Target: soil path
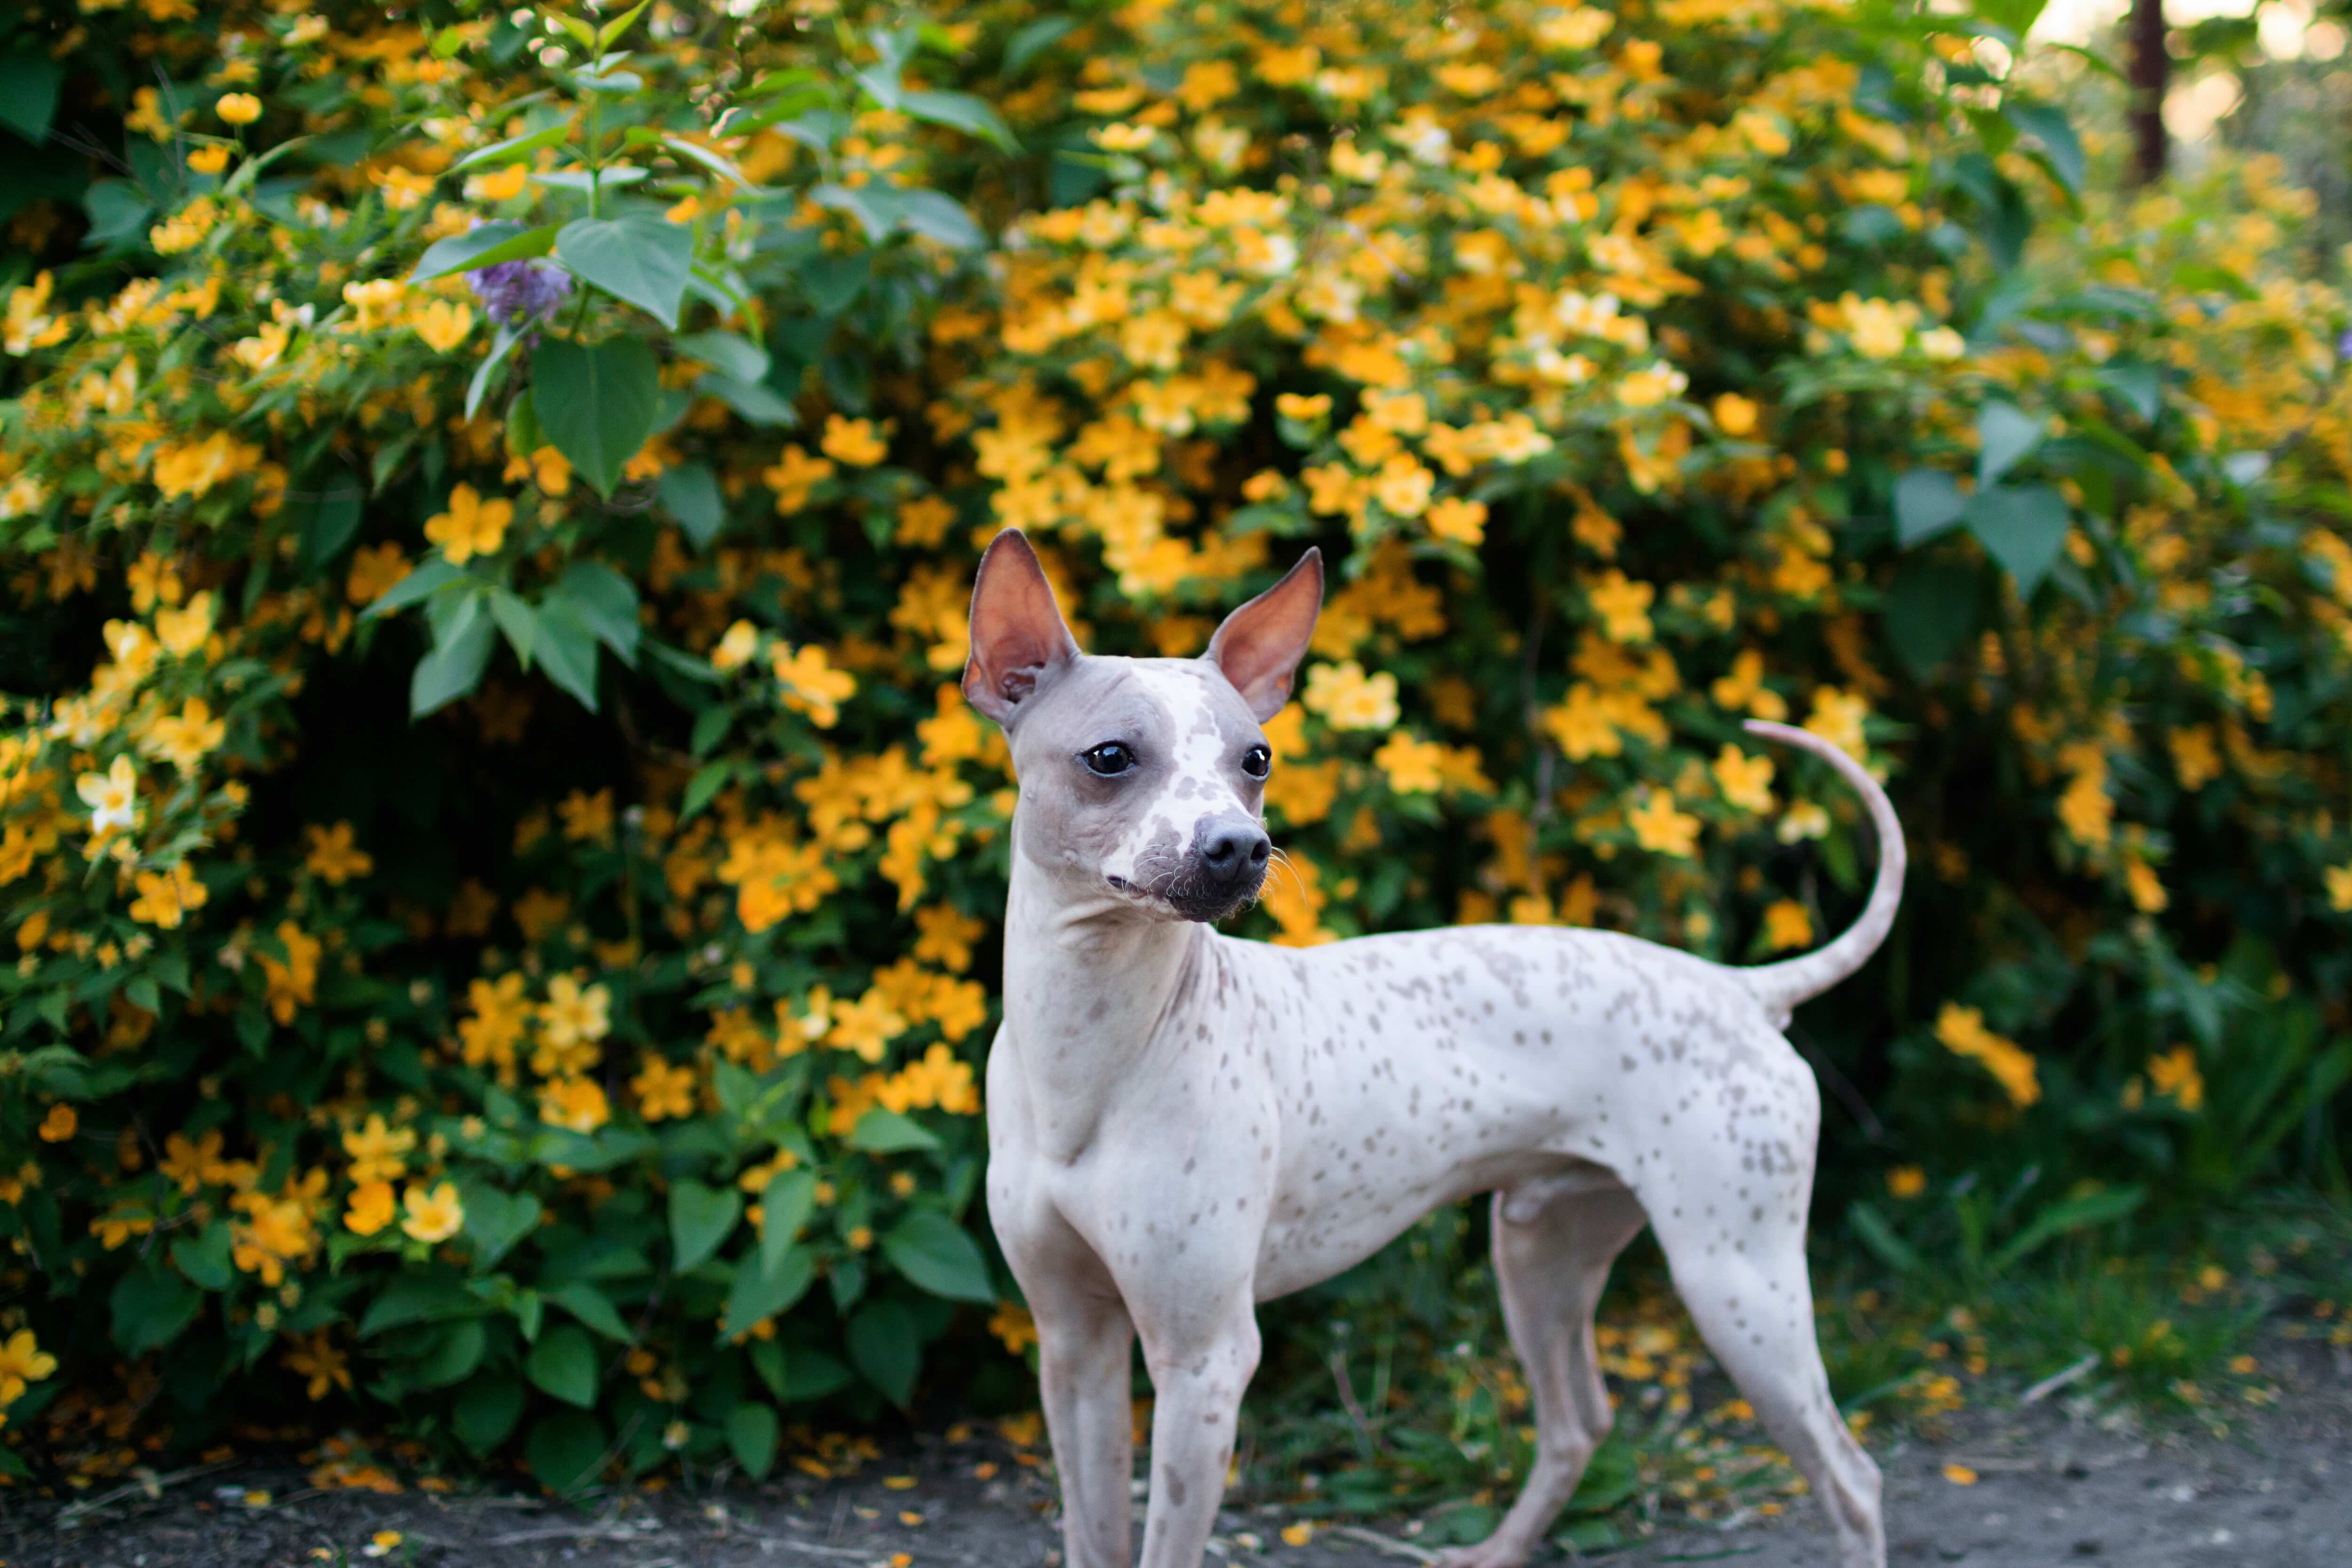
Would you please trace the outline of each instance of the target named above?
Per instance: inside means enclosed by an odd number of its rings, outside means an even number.
[[[589,1517],[528,1498],[305,1491],[299,1474],[247,1467],[185,1478],[152,1500],[133,1494],[62,1520],[58,1505],[0,1493],[0,1562],[7,1568],[310,1568],[321,1560],[362,1566],[373,1531],[403,1532],[383,1562],[420,1568],[1049,1568],[1059,1561],[1050,1483],[1035,1471],[934,1441],[913,1445],[847,1482],[793,1481],[699,1499],[667,1493],[629,1498],[625,1512]],[[2147,1431],[2049,1405],[1959,1418],[1941,1442],[1899,1441],[1882,1448],[1892,1568],[1960,1563],[1971,1568],[2345,1568],[2352,1563],[2352,1369],[2313,1355],[2287,1378],[2280,1405],[2233,1424],[2230,1437]],[[1618,1564],[1723,1563],[1730,1568],[1822,1568],[1833,1560],[1816,1508],[1801,1502],[1788,1518],[1728,1528],[1664,1530],[1604,1556]],[[1384,1568],[1432,1559],[1392,1523],[1375,1532],[1325,1531],[1303,1546],[1281,1542],[1286,1514],[1270,1510],[1224,1515],[1209,1562],[1284,1568]],[[1945,1468],[1957,1463],[1976,1473],[1974,1484],[1955,1484]],[[271,1492],[267,1507],[246,1503],[247,1490]]]

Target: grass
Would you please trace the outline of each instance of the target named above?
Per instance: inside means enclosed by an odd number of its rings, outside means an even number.
[[[2070,1372],[2062,1394],[2081,1414],[2200,1427],[2218,1436],[2279,1395],[2261,1354],[2270,1336],[2352,1343],[2352,1213],[2316,1198],[2281,1194],[2165,1228],[2142,1221],[2059,1236],[2003,1267],[1890,1268],[1865,1248],[1823,1244],[1816,1259],[1819,1331],[1833,1391],[1856,1430],[1939,1436],[1959,1411],[2011,1406],[2031,1384]],[[1279,1351],[1252,1395],[1235,1500],[1322,1521],[1411,1516],[1422,1545],[1480,1540],[1512,1498],[1531,1458],[1532,1418],[1484,1261],[1448,1268],[1475,1250],[1473,1226],[1457,1216],[1381,1267],[1379,1279],[1344,1280],[1280,1317]],[[1563,1542],[1598,1550],[1656,1522],[1712,1521],[1780,1511],[1805,1489],[1712,1362],[1668,1287],[1663,1260],[1645,1237],[1621,1260],[1600,1315],[1600,1346],[1619,1419],[1557,1533]]]

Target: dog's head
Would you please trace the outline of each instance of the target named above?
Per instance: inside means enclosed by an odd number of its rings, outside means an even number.
[[[1217,921],[1253,901],[1264,883],[1271,847],[1262,823],[1263,790],[1273,759],[1261,725],[1284,707],[1319,611],[1323,586],[1319,552],[1310,549],[1279,583],[1230,615],[1199,658],[1129,658],[1083,655],[1065,624],[1032,546],[1017,529],[995,538],[980,564],[971,607],[971,650],[961,687],[973,706],[1003,727],[1020,782],[1021,825],[1015,851],[1078,889],[1108,892],[1157,917]]]

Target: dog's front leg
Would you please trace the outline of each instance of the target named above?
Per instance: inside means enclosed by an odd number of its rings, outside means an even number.
[[[1069,1568],[1126,1568],[1131,1559],[1132,1419],[1130,1373],[1134,1330],[1124,1307],[1115,1294],[1067,1289],[1030,1292],[1039,1335],[1041,1398],[1062,1493],[1066,1554]]]
[[[1156,1332],[1148,1319],[1143,1324],[1145,1355],[1155,1390],[1150,1493],[1141,1568],[1198,1568],[1219,1509],[1234,1448],[1240,1401],[1259,1361],[1260,1340],[1250,1296],[1245,1290],[1221,1310],[1192,1321],[1186,1332]]]

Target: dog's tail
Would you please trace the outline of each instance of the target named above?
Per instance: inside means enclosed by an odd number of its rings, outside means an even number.
[[[1794,960],[1732,971],[1759,1000],[1777,1026],[1784,1026],[1795,1005],[1831,988],[1858,970],[1876,951],[1891,929],[1901,898],[1906,865],[1906,845],[1897,816],[1883,788],[1852,756],[1831,742],[1801,728],[1751,719],[1744,726],[1748,731],[1790,744],[1824,758],[1862,797],[1870,814],[1878,843],[1879,861],[1873,890],[1859,919],[1829,944]]]

